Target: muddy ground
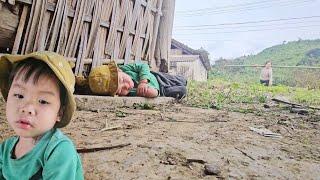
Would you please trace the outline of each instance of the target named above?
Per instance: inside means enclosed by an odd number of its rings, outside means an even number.
[[[72,138],[78,148],[108,147],[122,144],[127,146],[118,148],[88,153],[81,153],[86,179],[214,179],[218,178],[229,179],[320,179],[320,113],[316,111],[305,115],[290,113],[286,107],[275,105],[265,109],[262,105],[234,105],[251,111],[229,112],[224,110],[202,109],[189,107],[179,104],[170,104],[154,108],[137,106],[131,107],[112,108],[103,110],[93,111],[78,110],[71,124],[62,130]],[[0,99],[0,141],[12,134],[5,120],[4,109],[4,103]],[[249,127],[264,127],[274,132],[282,134],[282,138],[266,137],[250,130]],[[205,170],[206,165],[214,166],[215,175],[206,175]]]

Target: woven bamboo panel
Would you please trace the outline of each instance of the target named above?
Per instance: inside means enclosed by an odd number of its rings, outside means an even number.
[[[91,68],[102,64],[111,60],[116,60],[123,59],[125,64],[132,60],[138,61],[142,60],[150,62],[154,59],[154,54],[160,20],[162,14],[161,9],[163,0],[33,0],[22,6],[20,20],[12,52],[13,53],[23,54],[35,51],[44,50],[54,51],[66,57],[72,58],[76,61],[75,74],[79,75],[83,73],[85,64],[90,64]]]

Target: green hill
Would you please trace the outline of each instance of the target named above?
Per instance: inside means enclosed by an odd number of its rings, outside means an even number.
[[[294,41],[270,47],[255,55],[246,56],[237,58],[231,61],[220,60],[214,68],[213,67],[212,74],[213,76],[218,75],[227,77],[235,81],[257,82],[259,78],[260,69],[255,68],[251,67],[222,68],[218,65],[225,64],[252,65],[257,64],[262,65],[268,60],[272,61],[273,66],[320,66],[320,39],[315,40],[304,40]],[[313,70],[309,69],[295,69],[273,68],[273,77],[275,84],[282,84],[292,86],[312,87],[316,87],[320,86],[315,84],[320,84],[319,80],[320,78],[320,69]]]
[[[306,53],[304,58],[297,64],[298,66],[302,65],[307,66],[316,66],[320,64],[320,48],[316,48],[311,50]]]
[[[274,66],[275,65],[283,65],[294,66],[298,64],[302,59],[306,58],[307,55],[309,51],[320,48],[320,39],[316,40],[306,40],[294,41],[279,45],[274,46],[266,49],[256,55],[238,58],[234,61],[235,63],[240,64],[264,64],[264,62],[268,60],[272,60]]]

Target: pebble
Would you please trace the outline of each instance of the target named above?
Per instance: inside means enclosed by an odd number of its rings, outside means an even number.
[[[206,171],[204,171],[206,175],[220,175],[221,173],[221,168],[218,166],[214,164],[208,164],[204,166],[205,170]]]

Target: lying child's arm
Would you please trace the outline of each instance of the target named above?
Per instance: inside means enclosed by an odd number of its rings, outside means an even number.
[[[138,96],[150,98],[157,97],[159,93],[159,90],[156,88],[155,87],[159,86],[157,81],[153,74],[150,71],[149,65],[144,63],[133,63],[135,64],[130,64],[124,65],[120,68],[130,76],[130,72],[134,72],[138,74],[138,76],[136,80],[137,81],[139,82],[136,95]]]
[[[149,86],[148,85],[148,80],[141,80],[139,83],[137,90],[137,95],[143,97],[151,98],[159,96],[158,95],[158,90],[153,88]]]

